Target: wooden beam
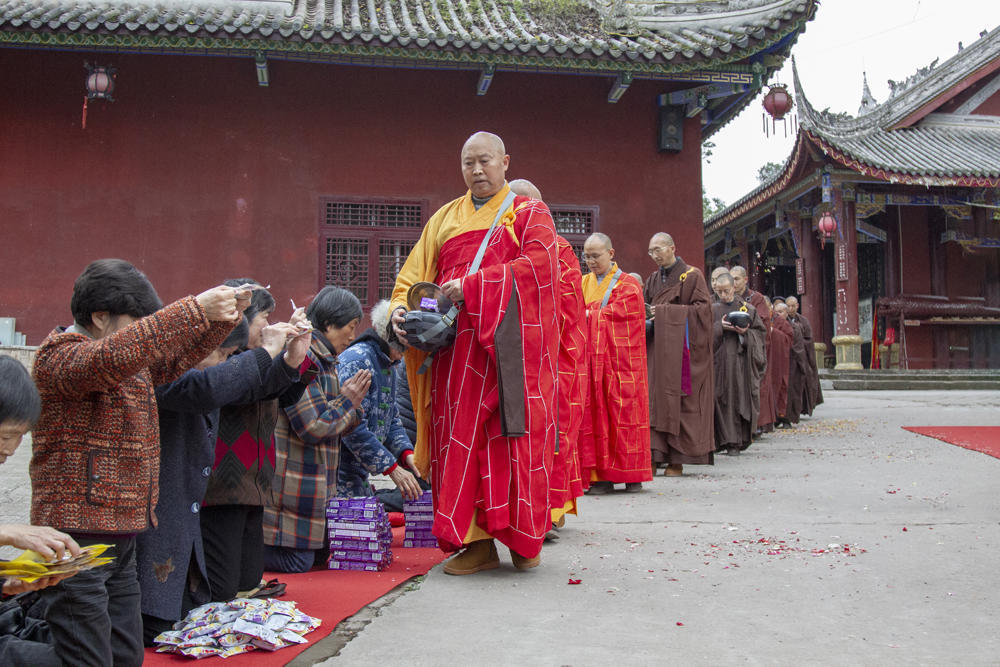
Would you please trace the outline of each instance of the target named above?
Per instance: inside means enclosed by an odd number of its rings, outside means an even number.
[[[489,64],[482,69],[478,82],[476,92],[477,96],[485,96],[493,80],[496,70],[495,65]]]
[[[633,77],[631,72],[621,72],[616,78],[615,82],[608,94],[607,101],[610,104],[617,103],[631,84]]]

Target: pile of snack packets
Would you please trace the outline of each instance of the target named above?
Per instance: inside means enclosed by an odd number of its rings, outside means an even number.
[[[416,501],[405,500],[403,505],[405,521],[404,547],[438,547],[438,542],[432,531],[434,515],[431,492],[426,490]]]
[[[49,561],[35,551],[29,550],[24,551],[14,559],[9,561],[0,561],[0,578],[10,578],[17,579],[30,583],[42,578],[56,575],[71,574],[101,566],[112,561],[115,557],[103,557],[102,554],[111,546],[104,544],[94,544],[81,548],[81,554],[74,557],[67,552],[62,559]]]
[[[327,523],[331,556],[328,565],[329,569],[346,570],[381,571],[385,569],[392,563],[392,553],[390,549],[393,537],[387,514],[381,502],[373,497],[334,497],[329,500],[327,508]]]
[[[272,599],[237,598],[228,602],[212,602],[193,609],[185,618],[174,625],[175,629],[161,633],[154,639],[159,653],[172,652],[195,658],[217,656],[225,658],[259,649],[273,651],[293,645],[309,642],[303,636],[319,627],[322,621],[298,610],[295,602]]]

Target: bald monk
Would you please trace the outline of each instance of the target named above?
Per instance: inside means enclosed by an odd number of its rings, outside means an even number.
[[[455,343],[434,353],[428,372],[418,374],[427,354],[412,348],[406,351],[406,365],[417,421],[416,464],[425,476],[430,475],[434,502],[433,532],[446,551],[465,549],[445,564],[446,574],[465,575],[500,566],[495,539],[508,546],[516,569],[537,567],[544,538],[550,527],[549,478],[557,438],[558,276],[556,234],[550,213],[542,201],[514,195],[504,179],[510,160],[502,140],[494,134],[478,131],[463,144],[459,162],[468,192],[442,207],[431,217],[398,276],[392,298],[394,332],[405,343],[404,324],[408,289],[418,281],[436,282],[453,302],[462,305],[457,317]],[[480,269],[469,273],[480,247],[485,248]]]
[[[799,422],[802,411],[802,401],[805,390],[806,375],[808,371],[807,358],[801,326],[792,320],[790,312],[786,302],[782,300],[775,308],[775,312],[788,324],[789,334],[789,365],[787,389],[787,396],[784,415],[779,417],[778,428],[784,428]]]
[[[653,334],[647,337],[647,352],[650,395],[650,443],[653,467],[666,463],[665,476],[680,476],[683,472],[682,464],[712,465],[714,449],[714,401],[712,351],[712,298],[703,274],[696,268],[688,266],[678,255],[671,235],[662,232],[653,235],[649,244],[649,254],[659,268],[645,280],[644,296],[652,311]]]
[[[823,402],[823,397],[817,369],[813,331],[810,322],[806,316],[800,312],[800,306],[798,298],[790,295],[787,300],[789,319],[799,325],[802,331],[807,363],[809,368],[806,378],[803,400],[802,412],[811,416],[815,407]]]
[[[715,427],[716,449],[730,455],[737,455],[749,446],[756,428],[759,409],[759,384],[765,368],[764,350],[766,330],[754,307],[735,294],[735,288],[731,274],[721,274],[717,279],[718,302],[712,305],[715,395]],[[740,327],[731,323],[729,318],[736,312],[747,313],[750,317],[749,326]]]
[[[587,366],[586,361],[585,307],[581,283],[582,277],[577,256],[569,241],[557,235],[559,271],[559,333],[558,388],[559,401],[558,414],[558,447],[554,457],[550,480],[550,506],[553,527],[558,528],[564,524],[566,514],[577,514],[577,498],[584,494],[584,482],[581,475],[578,447],[579,436],[584,414]],[[517,194],[541,201],[541,193],[535,185],[526,179],[516,179],[509,182],[510,189]]]
[[[772,308],[771,333],[768,351],[769,359],[767,371],[768,382],[773,403],[774,417],[774,425],[779,426],[785,423],[788,390],[789,368],[791,353],[791,347],[794,335],[793,329],[787,321],[787,305],[782,301],[774,303]]]
[[[738,265],[730,268],[730,274],[733,279],[735,294],[746,302],[754,306],[763,324],[765,332],[765,360],[767,360],[766,343],[767,334],[770,330],[771,309],[770,304],[766,302],[767,297],[749,287],[747,270],[742,266]],[[770,391],[770,386],[767,380],[766,371],[761,376],[758,390],[759,402],[762,407],[766,404],[774,403],[769,395]],[[758,421],[755,435],[762,431],[763,422]],[[773,420],[765,423],[771,424]]]
[[[716,290],[718,277],[721,275],[730,273],[728,267],[724,266],[714,268],[710,275],[710,284],[713,294],[713,300],[718,301],[718,294]]]
[[[610,237],[601,233],[594,233],[585,241],[583,257],[590,271],[582,280],[584,299],[587,305],[587,339],[589,363],[589,386],[586,415],[581,435],[582,450],[587,455],[582,461],[584,477],[590,480],[589,494],[610,493],[615,483],[624,483],[626,492],[639,492],[643,482],[652,480],[648,440],[649,418],[645,324],[646,316],[641,284],[620,269],[614,261],[615,252]]]

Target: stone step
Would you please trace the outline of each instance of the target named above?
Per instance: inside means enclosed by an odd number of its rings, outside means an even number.
[[[1000,390],[1000,378],[914,378],[910,377],[878,378],[869,378],[858,379],[852,378],[846,379],[838,378],[825,380],[836,390]]]

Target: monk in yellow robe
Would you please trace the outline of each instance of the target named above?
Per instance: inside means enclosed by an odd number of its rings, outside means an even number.
[[[418,281],[436,282],[453,302],[462,305],[455,322],[456,334],[453,344],[435,352],[426,374],[419,373],[427,354],[411,348],[405,356],[417,425],[416,464],[431,482],[435,511],[433,532],[445,550],[465,549],[445,564],[444,572],[460,576],[500,566],[494,538],[509,546],[514,564],[519,570],[538,566],[543,539],[550,528],[549,477],[557,438],[558,274],[556,235],[551,215],[543,202],[513,195],[504,178],[510,159],[499,136],[479,131],[467,140],[461,152],[461,170],[469,191],[438,210],[427,223],[397,279],[391,302],[396,335],[406,343],[404,325],[408,289]],[[481,247],[484,253],[478,270],[470,273]]]
[[[584,297],[587,307],[589,374],[588,406],[581,435],[581,460],[585,475],[591,482],[589,493],[606,493],[613,490],[613,483],[624,483],[626,491],[639,492],[643,482],[652,480],[649,444],[649,419],[645,321],[646,315],[642,286],[634,277],[623,272],[613,260],[614,252],[610,238],[603,233],[594,233],[584,244],[584,257],[590,271],[582,280]]]

